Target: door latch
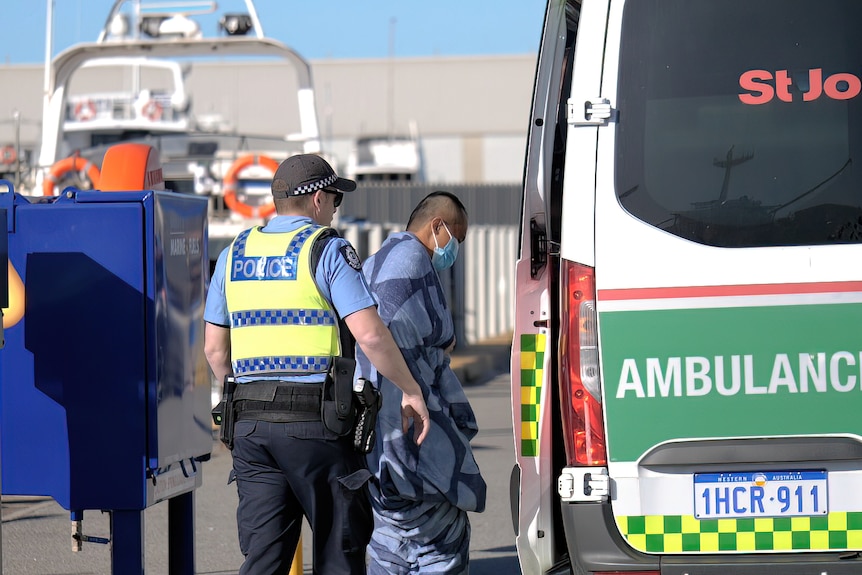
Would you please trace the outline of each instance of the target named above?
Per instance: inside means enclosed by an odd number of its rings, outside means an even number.
[[[608,499],[610,494],[610,481],[606,467],[568,467],[563,469],[558,480],[558,494],[563,501],[570,502],[589,502],[604,501]]]
[[[570,98],[567,103],[569,123],[576,126],[597,126],[606,124],[617,119],[617,111],[611,105],[610,101],[606,98],[599,98],[588,100],[579,105]]]

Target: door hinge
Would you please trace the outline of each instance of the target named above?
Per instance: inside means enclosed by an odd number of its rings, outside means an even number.
[[[567,108],[567,118],[569,123],[575,126],[594,126],[603,125],[617,120],[617,110],[612,107],[610,101],[606,98],[599,98],[588,100],[582,103],[576,102],[569,98]]]
[[[610,481],[606,467],[582,467],[574,468],[568,467],[563,469],[558,480],[558,493],[563,502],[595,502],[608,500],[610,492]]]

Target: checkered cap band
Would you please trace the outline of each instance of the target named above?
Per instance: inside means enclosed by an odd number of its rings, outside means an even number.
[[[338,180],[338,176],[334,174],[316,182],[299,186],[290,195],[302,195],[315,192],[323,189],[333,184]]]

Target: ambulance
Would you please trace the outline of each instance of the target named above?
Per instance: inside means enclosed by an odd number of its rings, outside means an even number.
[[[537,65],[526,155],[512,353],[512,400],[516,464],[511,477],[512,510],[518,556],[523,574],[728,575],[862,575],[862,70],[862,2],[852,0],[550,0],[547,5]]]

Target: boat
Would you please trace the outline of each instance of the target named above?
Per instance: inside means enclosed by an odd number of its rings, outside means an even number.
[[[408,134],[391,134],[365,135],[358,138],[348,157],[346,169],[346,176],[357,181],[424,181],[424,174],[418,130],[415,122],[411,121]]]
[[[309,63],[292,48],[265,35],[253,1],[243,0],[245,10],[219,11],[220,4],[212,1],[148,2],[141,0],[115,0],[97,40],[72,46],[52,59],[46,81],[40,150],[29,185],[22,186],[22,194],[38,196],[58,196],[69,184],[79,189],[98,189],[99,168],[106,149],[117,142],[138,141],[159,149],[167,188],[177,192],[209,197],[209,257],[213,263],[219,253],[241,230],[263,222],[275,213],[268,187],[274,170],[283,159],[298,153],[322,153]],[[220,116],[197,114],[185,87],[185,74],[196,62],[216,59],[278,59],[289,64],[283,68],[297,75],[290,83],[296,87],[293,110],[278,111],[297,115],[300,131],[278,137],[239,133]],[[99,76],[100,83],[113,79],[110,89],[88,90],[87,70],[103,71],[109,68],[117,69]],[[218,18],[219,35],[208,37],[203,34],[202,18]]]

